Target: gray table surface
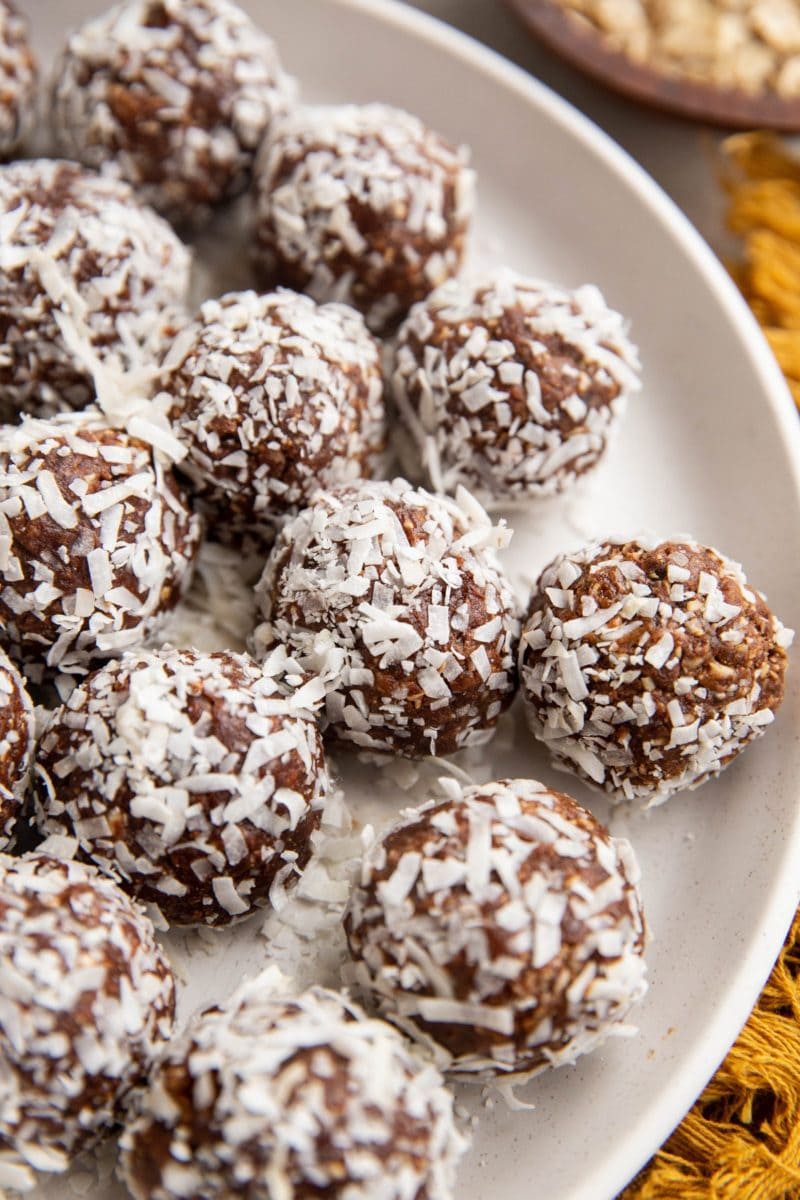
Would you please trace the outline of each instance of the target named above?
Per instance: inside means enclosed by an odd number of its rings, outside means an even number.
[[[704,127],[646,109],[617,96],[558,61],[528,33],[517,17],[499,0],[407,0],[413,5],[477,38],[521,66],[584,112],[628,151],[661,184],[716,249],[724,249],[722,206],[714,174],[714,159],[719,135]]]

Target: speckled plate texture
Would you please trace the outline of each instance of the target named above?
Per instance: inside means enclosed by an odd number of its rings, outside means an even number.
[[[312,101],[384,101],[408,108],[453,140],[471,143],[479,178],[479,213],[472,255],[571,286],[596,282],[614,307],[629,315],[644,363],[644,391],[634,400],[609,459],[578,496],[506,515],[516,534],[505,559],[521,595],[555,551],[575,549],[591,535],[686,532],[738,559],[787,625],[800,628],[800,434],[783,380],[745,305],[705,244],[649,178],[596,128],[528,76],[467,39],[391,0],[251,0],[245,5],[277,41],[285,63]],[[501,1099],[460,1087],[459,1100],[473,1120],[473,1148],[460,1170],[459,1200],[610,1200],[652,1153],[688,1109],[742,1026],[777,953],[800,891],[800,668],[794,663],[785,704],[776,725],[718,781],[648,812],[616,810],[612,830],[631,838],[642,864],[644,900],[652,929],[651,990],[637,1014],[638,1036],[612,1042],[577,1065],[546,1073],[518,1093],[533,1109],[510,1111]],[[336,982],[340,963],[339,911],[346,889],[336,862],[321,863],[283,916],[258,917],[220,938],[210,932],[164,936],[178,973],[183,1017],[274,958],[305,981]],[[579,784],[551,771],[514,707],[488,749],[458,759],[475,780],[523,774],[566,788],[605,820],[608,807]],[[427,795],[437,772],[370,768],[340,755],[335,763],[356,819],[386,824],[399,808]],[[111,1147],[37,1192],[37,1200],[119,1200]],[[26,0],[39,51],[47,59],[68,25],[102,9],[97,0]],[[243,282],[236,270],[214,277],[213,262],[234,262],[222,224],[204,238],[205,292]],[[192,617],[173,637],[216,643],[234,638]],[[222,590],[226,618],[243,611]]]

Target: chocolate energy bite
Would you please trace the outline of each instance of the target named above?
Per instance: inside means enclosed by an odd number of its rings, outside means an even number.
[[[0,850],[5,849],[13,838],[17,821],[24,804],[28,788],[30,768],[36,732],[36,725],[34,711],[24,678],[4,652],[0,649]]]
[[[11,158],[18,151],[33,123],[36,97],[37,77],[36,63],[29,44],[27,23],[7,0],[0,0],[0,160]]]
[[[255,592],[264,621],[253,637],[254,654],[277,643],[285,645],[302,671],[323,677],[328,687],[324,726],[332,739],[362,748],[414,757],[447,753],[489,741],[497,720],[513,699],[516,687],[514,660],[519,630],[516,600],[492,548],[507,541],[507,530],[493,527],[483,510],[466,492],[451,500],[412,488],[405,480],[365,482],[319,493],[313,503],[283,528]]]
[[[77,1153],[89,1148],[119,1123],[134,1090],[143,1085],[154,1058],[172,1033],[176,990],[169,964],[154,939],[152,925],[114,883],[83,864],[36,855],[16,859],[0,855],[0,1187],[28,1191],[35,1183],[34,1171],[62,1172]]]
[[[35,776],[37,824],[43,833],[65,833],[78,839],[81,852],[137,898],[156,906],[165,920],[175,924],[225,925],[265,904],[276,878],[286,886],[298,877],[311,854],[311,835],[319,825],[328,782],[321,742],[314,716],[293,697],[280,694],[277,682],[245,655],[166,649],[130,652],[85,678],[50,720],[38,748]]]
[[[202,1195],[207,1200],[277,1200],[318,1200],[451,1200],[456,1166],[466,1144],[454,1125],[453,1099],[435,1068],[419,1061],[397,1032],[381,1021],[369,1019],[358,1006],[339,994],[316,986],[296,997],[275,996],[271,969],[239,988],[225,1006],[205,1010],[167,1050],[122,1139],[121,1175],[136,1200],[175,1200]]]
[[[42,665],[63,670],[85,669],[92,660],[107,658],[142,641],[176,603],[188,582],[201,535],[200,518],[192,515],[172,475],[151,446],[107,426],[97,413],[61,414],[49,421],[32,419],[0,429],[0,642],[12,656],[41,671]]]
[[[318,301],[341,300],[362,310],[373,330],[383,332],[416,302],[457,271],[461,263],[473,206],[474,177],[465,148],[456,150],[414,116],[382,104],[299,108],[274,124],[256,165],[256,263],[267,284],[282,283],[307,291]]]
[[[438,490],[452,491],[460,482],[486,502],[540,497],[564,491],[599,461],[630,394],[639,389],[637,351],[627,337],[625,320],[607,306],[598,288],[588,285],[572,291],[504,271],[473,281],[451,280],[413,308],[397,335],[390,390],[406,429],[408,444],[400,449],[409,473],[426,478]]]
[[[596,542],[573,554],[560,556],[544,571],[535,590],[520,646],[520,674],[531,730],[547,747],[555,763],[620,799],[641,798],[654,805],[715,775],[772,722],[783,697],[788,648],[793,636],[771,612],[764,597],[749,586],[740,566],[714,550],[685,539],[648,542],[641,540]]]
[[[190,254],[165,222],[138,202],[127,185],[95,174],[71,162],[34,159],[0,167],[0,421],[15,422],[23,412],[46,416],[62,409],[84,407],[95,398],[97,369],[128,371],[156,365],[174,331],[189,285]]]
[[[52,91],[53,129],[61,153],[92,166],[110,168],[136,187],[146,201],[176,223],[198,225],[208,218],[215,208],[247,188],[256,150],[275,115],[293,99],[294,85],[282,70],[274,44],[239,7],[225,0],[126,0],[90,20],[70,35],[55,69]]]
[[[380,350],[358,313],[342,304],[318,305],[308,297],[282,289],[272,294],[237,293],[204,303],[195,322],[180,336],[166,361],[166,391],[172,398],[171,420],[188,456],[180,468],[189,478],[212,535],[223,541],[239,541],[246,537],[270,544],[280,519],[306,505],[317,489],[370,475],[377,466],[386,436]]]
[[[639,870],[628,842],[616,839],[571,798],[533,781],[516,779],[459,789],[451,800],[403,813],[399,823],[368,851],[345,916],[345,927],[358,981],[385,1016],[432,1048],[445,1068],[464,1077],[535,1073],[547,1066],[571,1062],[620,1028],[629,1008],[645,994],[644,921],[637,886]]]

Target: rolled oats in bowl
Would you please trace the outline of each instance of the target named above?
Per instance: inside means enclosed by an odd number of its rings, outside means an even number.
[[[795,0],[555,0],[587,33],[600,34],[608,49],[618,51],[640,66],[668,76],[678,76],[692,82],[754,94],[769,92],[783,99],[800,98],[800,8]]]

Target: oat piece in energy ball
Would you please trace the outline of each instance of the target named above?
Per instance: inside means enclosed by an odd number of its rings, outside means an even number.
[[[0,850],[6,849],[13,837],[16,825],[27,795],[29,776],[36,731],[35,715],[25,679],[4,652],[0,648]]]
[[[456,273],[462,261],[473,204],[474,178],[465,148],[455,149],[410,114],[382,105],[301,108],[276,122],[256,163],[256,263],[267,283],[284,283],[308,292],[318,301],[341,300],[364,311],[371,329],[381,333],[439,284]]]
[[[125,0],[71,33],[55,69],[52,92],[53,131],[61,153],[92,166],[109,168],[135,186],[145,200],[176,223],[199,225],[221,204],[247,189],[255,152],[275,115],[293,100],[294,85],[281,68],[274,44],[240,8],[226,0]]]
[[[223,541],[238,541],[247,536],[270,544],[280,518],[305,506],[318,489],[370,475],[376,470],[386,437],[380,349],[357,312],[341,304],[318,305],[309,297],[282,290],[264,296],[246,291],[207,301],[167,358],[165,389],[174,401],[170,416],[188,455],[180,468],[189,478],[212,535]]]
[[[662,541],[598,541],[573,554],[560,556],[544,571],[536,587],[520,645],[520,680],[533,733],[548,749],[556,765],[573,772],[619,799],[641,798],[654,805],[719,773],[748,743],[765,732],[782,700],[788,648],[793,636],[771,612],[763,596],[748,585],[741,567],[716,551],[684,538]]]
[[[460,482],[486,503],[550,495],[565,490],[600,460],[630,394],[639,388],[637,351],[627,338],[625,320],[607,306],[598,288],[589,285],[570,291],[549,283],[524,278],[506,270],[476,281],[451,280],[414,307],[398,333],[390,388],[408,438],[400,453],[409,472],[422,477],[438,490],[452,491]]]
[[[598,820],[569,797],[530,780],[516,779],[461,789],[455,784],[453,799],[403,813],[400,822],[368,851],[344,919],[349,946],[356,961],[356,978],[385,1016],[435,1050],[442,1066],[463,1076],[535,1073],[545,1067],[570,1062],[615,1032],[630,1032],[620,1024],[645,991],[644,928],[636,862],[628,842],[612,838]]]
[[[173,1032],[175,987],[168,961],[154,940],[152,924],[115,884],[84,864],[35,855],[18,858],[0,856],[0,961],[3,965],[0,1010],[0,1188],[28,1190],[34,1185],[34,1171],[62,1172],[76,1154],[90,1147],[119,1123],[135,1089],[143,1085],[154,1058]]]
[[[449,753],[490,740],[497,720],[513,699],[516,687],[514,660],[519,630],[516,599],[493,549],[508,541],[508,530],[493,526],[480,506],[462,489],[455,501],[412,488],[404,479],[387,482],[365,482],[319,493],[312,505],[284,526],[255,592],[265,622],[253,636],[254,653],[276,643],[285,645],[302,670],[327,681],[325,726],[332,739],[362,748],[414,757]]]
[[[66,670],[85,669],[92,660],[110,657],[140,643],[173,607],[188,584],[201,533],[201,520],[192,514],[171,473],[151,446],[107,426],[100,415],[89,410],[44,420],[28,419],[21,424],[0,429],[0,642],[13,657],[31,665]]]
[[[451,1200],[456,1164],[467,1145],[454,1123],[453,1098],[433,1066],[421,1062],[394,1029],[370,1017],[342,995],[316,986],[296,997],[276,996],[271,969],[241,987],[223,1007],[207,1009],[170,1045],[122,1138],[121,1176],[136,1200],[170,1200],[201,1195],[209,1200],[275,1200],[276,1196],[296,1200]]]
[[[36,64],[29,45],[27,24],[13,6],[5,0],[0,0],[0,160],[13,157],[28,133],[33,123],[36,96],[37,74]]]
[[[246,655],[165,648],[130,652],[89,675],[53,715],[38,746],[35,775],[37,824],[42,832],[76,837],[82,853],[138,899],[156,906],[168,923],[224,925],[266,903],[276,878],[285,887],[298,877],[311,854],[311,835],[319,825],[328,785],[320,735],[313,713],[303,706],[302,696],[282,695],[277,681]]]
[[[47,416],[58,410],[84,407],[95,398],[94,374],[98,367],[126,372],[156,366],[173,334],[189,285],[190,254],[164,220],[138,202],[128,185],[99,176],[71,162],[32,159],[0,167],[0,421],[13,422],[24,412]]]

